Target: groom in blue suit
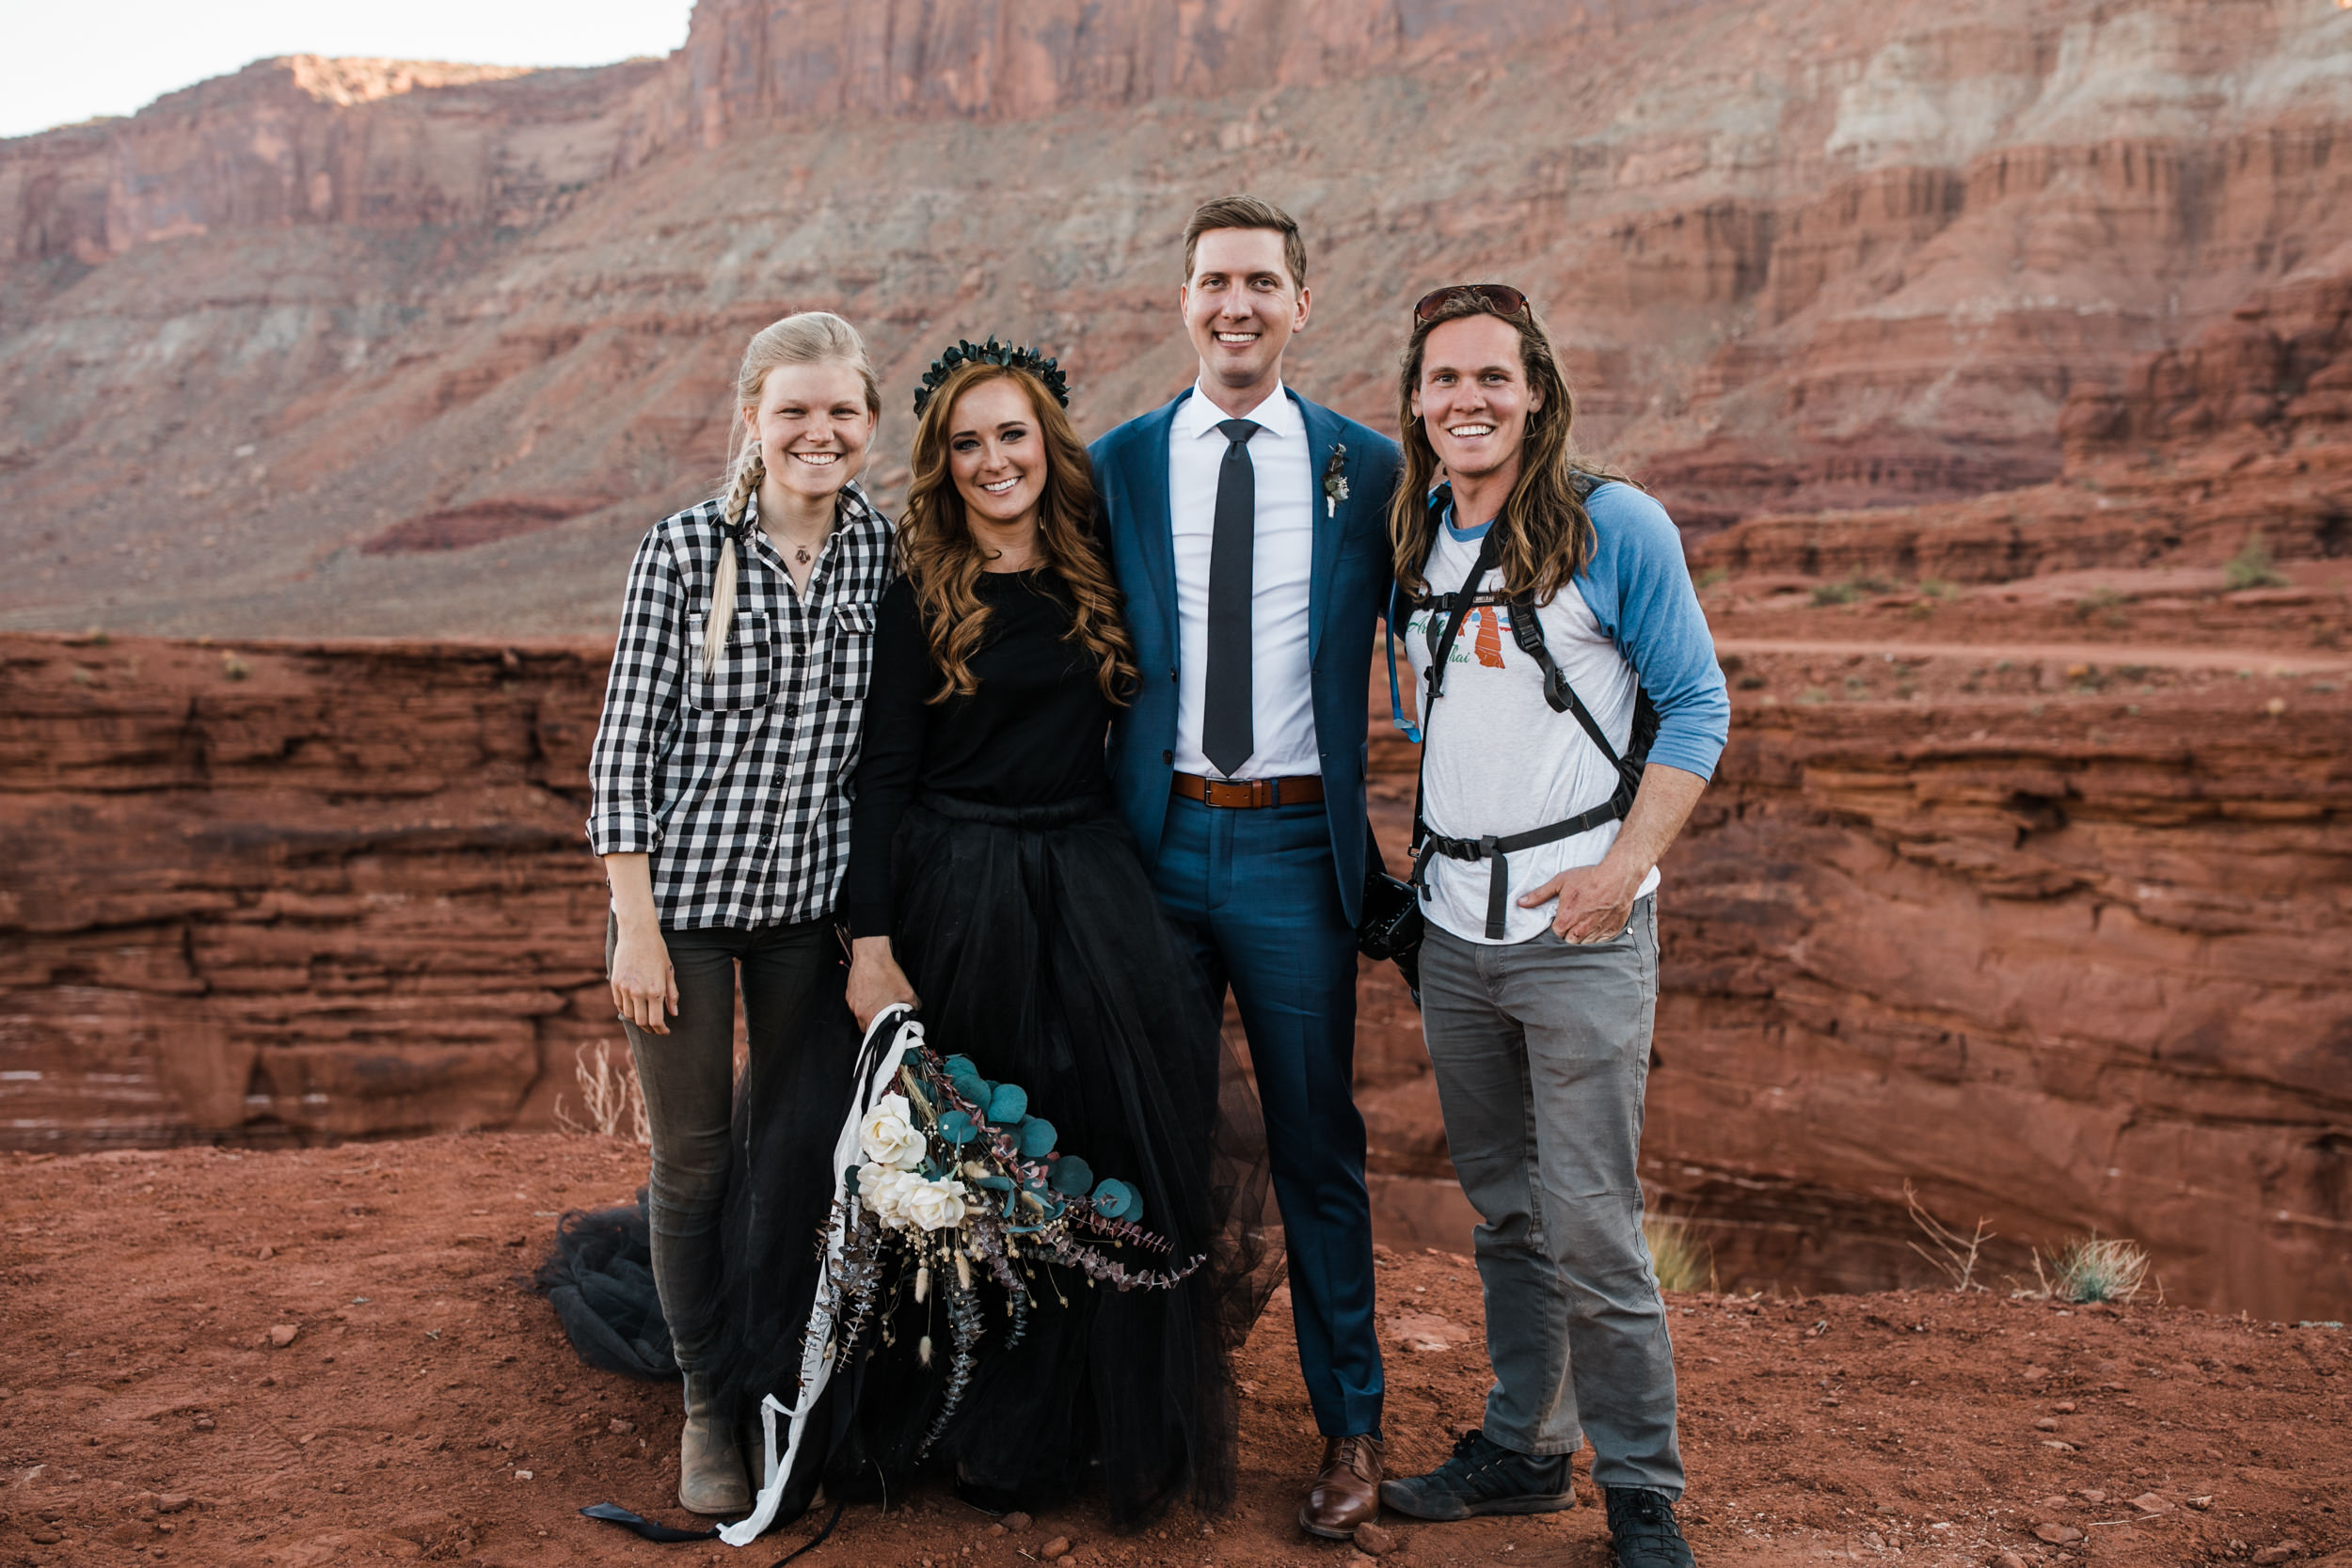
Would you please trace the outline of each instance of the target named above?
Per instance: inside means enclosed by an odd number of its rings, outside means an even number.
[[[1200,362],[1197,383],[1168,404],[1110,431],[1089,449],[1142,682],[1111,735],[1113,792],[1168,912],[1191,938],[1219,1012],[1230,985],[1248,1034],[1288,1243],[1289,1276],[1302,1374],[1326,1449],[1299,1517],[1310,1533],[1340,1540],[1377,1514],[1383,1383],[1377,1337],[1363,1122],[1351,1095],[1357,968],[1355,940],[1369,847],[1365,800],[1368,676],[1375,631],[1392,580],[1385,512],[1400,468],[1396,443],[1291,392],[1280,380],[1284,347],[1310,318],[1305,250],[1295,221],[1254,197],[1229,197],[1201,205],[1186,228],[1183,314]]]

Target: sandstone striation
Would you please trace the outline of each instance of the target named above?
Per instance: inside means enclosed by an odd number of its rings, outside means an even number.
[[[1292,379],[1346,411],[1385,424],[1405,305],[1437,281],[1497,275],[1531,289],[1566,340],[1590,443],[1636,466],[1686,524],[1704,529],[1765,513],[1945,502],[2050,482],[2076,448],[2136,439],[2105,410],[2146,400],[2151,365],[2224,364],[2201,335],[2352,242],[2352,166],[2332,154],[2352,98],[2352,12],[2283,0],[1856,6],[1804,0],[1518,8],[1411,3],[910,7],[704,0],[684,48],[666,61],[510,76],[448,68],[274,61],[167,99],[136,117],[0,144],[0,540],[23,565],[0,590],[0,625],[256,635],[582,634],[606,627],[627,548],[654,515],[703,494],[724,458],[727,370],[749,331],[790,308],[836,307],[869,328],[891,392],[874,480],[886,496],[900,483],[906,391],[941,340],[999,329],[1061,354],[1089,434],[1163,399],[1189,374],[1172,308],[1177,230],[1201,195],[1254,187],[1293,206],[1310,230],[1318,305]]]
[[[1734,748],[1668,866],[1661,1000],[1645,1174],[1659,1200],[1697,1219],[1724,1281],[1847,1290],[1933,1280],[1909,1248],[1903,1184],[1962,1227],[1982,1215],[2000,1235],[1986,1268],[2030,1275],[2027,1250],[2093,1228],[2147,1242],[2170,1297],[2292,1318],[2322,1312],[2352,1288],[2342,1239],[2352,1223],[2352,984],[2342,971],[2352,862],[2352,662],[2326,653],[2241,679],[2242,652],[2047,671],[1941,650],[1870,656],[1787,641],[1741,644]],[[600,974],[601,879],[582,842],[585,753],[602,692],[604,649],[579,644],[197,644],[17,636],[0,640],[0,1124],[17,1148],[325,1140],[466,1126],[546,1127],[583,1052],[618,1046]],[[1412,1006],[1390,971],[1366,965],[1359,1066],[1384,1227],[1461,1244],[1463,1219]],[[1375,813],[1393,864],[1409,817],[1410,752],[1375,730]]]
[[[21,1148],[82,1148],[204,1139],[302,1141],[548,1119],[580,1051],[619,1041],[601,977],[602,879],[583,842],[586,754],[604,682],[604,651],[443,645],[236,647],[9,639],[0,663],[0,1010],[7,1142]]]

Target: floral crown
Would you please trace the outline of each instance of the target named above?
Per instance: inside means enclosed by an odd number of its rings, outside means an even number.
[[[1029,347],[1000,343],[993,335],[983,346],[961,340],[935,358],[922,377],[914,393],[914,411],[920,416],[933,392],[958,370],[969,364],[992,364],[1024,371],[1035,376],[1065,409],[1070,405],[1067,381],[1057,361]]]

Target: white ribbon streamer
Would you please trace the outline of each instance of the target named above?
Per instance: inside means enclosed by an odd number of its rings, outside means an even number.
[[[923,1041],[923,1028],[904,1004],[896,1004],[879,1013],[866,1033],[859,1055],[861,1064],[869,1059],[877,1037],[887,1026],[897,1025],[889,1046],[858,1087],[833,1156],[833,1205],[826,1256],[827,1274],[819,1282],[804,1338],[796,1403],[787,1407],[771,1392],[760,1402],[764,1443],[762,1489],[751,1516],[719,1529],[719,1538],[731,1546],[750,1545],[773,1522],[803,1435],[805,1424],[834,1370],[835,1345],[828,1280],[846,1245],[846,1172],[857,1163],[859,1126],[896,1078],[906,1053]],[[789,1424],[782,1455],[777,1449],[777,1417],[787,1418]]]

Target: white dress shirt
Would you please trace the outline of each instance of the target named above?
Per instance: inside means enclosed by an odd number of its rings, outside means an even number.
[[[1252,755],[1232,777],[1249,780],[1321,773],[1312,709],[1309,648],[1313,532],[1313,464],[1302,411],[1279,383],[1266,400],[1243,416],[1263,427],[1247,445],[1256,477],[1251,623]],[[1199,385],[1175,412],[1170,435],[1169,494],[1180,631],[1177,739],[1172,766],[1182,772],[1222,777],[1201,751],[1207,663],[1209,583],[1217,482],[1230,442],[1217,426],[1228,418]]]

